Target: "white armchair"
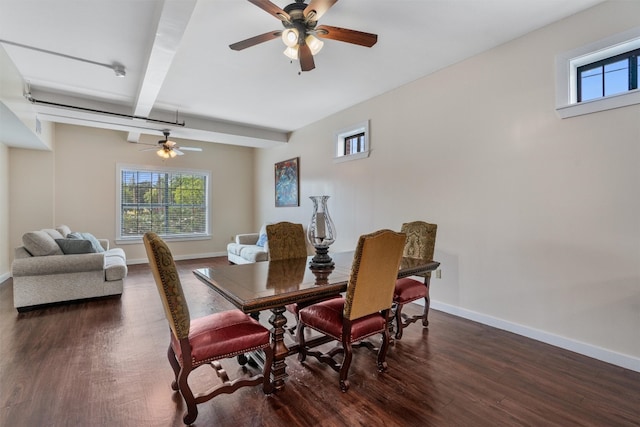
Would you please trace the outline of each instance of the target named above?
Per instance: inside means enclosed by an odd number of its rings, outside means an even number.
[[[268,261],[268,243],[266,240],[266,224],[261,227],[261,231],[257,233],[246,233],[236,235],[234,241],[227,245],[228,261],[233,264],[244,264],[264,261]],[[260,237],[264,235],[262,239]]]

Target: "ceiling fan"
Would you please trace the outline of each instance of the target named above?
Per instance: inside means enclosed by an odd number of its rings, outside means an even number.
[[[202,148],[192,147],[178,146],[176,142],[169,140],[169,136],[170,134],[169,130],[163,130],[163,132],[165,139],[158,141],[159,150],[157,147],[140,150],[141,151],[154,151],[157,149],[156,153],[159,156],[166,159],[175,157],[185,154],[181,151],[194,151],[199,152],[203,151]]]
[[[304,3],[304,0],[296,0],[282,9],[268,0],[248,0],[253,4],[259,7],[280,20],[284,26],[284,30],[277,30],[265,33],[230,45],[230,49],[238,51],[276,38],[281,37],[286,46],[284,54],[293,60],[300,60],[301,71],[309,71],[315,68],[313,56],[320,51],[324,43],[319,38],[336,40],[368,47],[376,45],[378,35],[349,29],[324,25],[317,26],[318,20],[327,10],[335,4],[338,0],[311,0],[309,4]]]

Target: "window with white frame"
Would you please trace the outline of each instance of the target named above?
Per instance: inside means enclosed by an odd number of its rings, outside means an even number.
[[[637,104],[640,104],[640,91],[638,87],[638,76],[640,69],[638,58],[640,54],[640,27],[638,27],[562,54],[556,57],[556,110],[561,118],[565,118]]]
[[[368,157],[370,149],[369,144],[369,121],[365,121],[339,131],[335,135],[335,150],[336,156],[334,159],[335,162],[340,162],[350,160],[354,160]]]
[[[122,242],[131,241],[138,242],[145,232],[152,231],[166,239],[200,239],[209,237],[209,191],[210,173],[201,171],[170,169],[170,168],[118,165],[117,170],[117,240]]]
[[[638,60],[640,53],[640,49],[636,49],[625,53],[587,64],[577,68],[577,102],[583,102],[618,94],[638,89],[638,71],[640,67]]]

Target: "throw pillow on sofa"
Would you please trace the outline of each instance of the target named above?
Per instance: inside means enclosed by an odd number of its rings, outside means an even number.
[[[59,245],[61,249],[64,254],[80,254],[95,253],[96,251],[91,241],[82,239],[74,239],[71,238],[67,239],[55,239],[55,242]]]
[[[259,237],[258,241],[256,243],[257,246],[264,247],[267,242],[267,235],[265,234],[261,234]]]
[[[53,238],[46,231],[34,231],[25,233],[22,238],[24,247],[32,256],[64,255],[60,247]]]
[[[70,239],[86,240],[90,242],[94,248],[94,252],[101,253],[106,251],[104,249],[96,237],[90,233],[86,233],[72,232],[66,236]]]

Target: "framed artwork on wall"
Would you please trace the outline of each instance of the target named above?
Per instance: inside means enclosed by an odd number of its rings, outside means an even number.
[[[274,168],[275,176],[275,207],[295,207],[299,206],[299,158],[297,157],[291,159],[276,163]]]

